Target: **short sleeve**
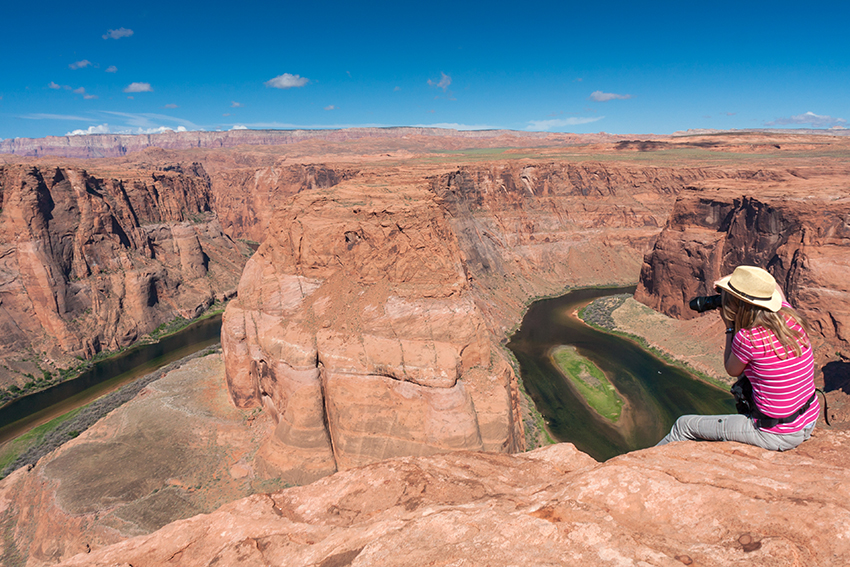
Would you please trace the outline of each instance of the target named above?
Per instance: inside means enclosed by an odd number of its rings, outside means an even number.
[[[733,338],[731,347],[734,355],[744,364],[748,364],[752,358],[752,343],[745,335],[744,330],[739,330]]]

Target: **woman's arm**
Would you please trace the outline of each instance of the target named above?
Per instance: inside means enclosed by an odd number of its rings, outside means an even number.
[[[724,353],[724,365],[727,372],[730,376],[736,377],[740,376],[746,367],[746,364],[742,362],[738,358],[732,351],[732,343],[735,333],[727,333],[726,337]]]

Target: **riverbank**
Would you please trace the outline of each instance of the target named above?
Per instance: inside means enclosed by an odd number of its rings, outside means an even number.
[[[734,380],[726,374],[722,361],[724,342],[722,323],[716,315],[708,314],[686,321],[677,320],[657,312],[635,300],[631,295],[621,294],[595,300],[579,312],[579,317],[586,323],[598,329],[618,335],[633,341],[669,363],[682,367],[703,381],[726,391]]]
[[[108,361],[137,348],[157,343],[181,331],[190,325],[200,322],[223,313],[229,300],[216,301],[212,304],[202,313],[193,319],[189,319],[179,316],[161,325],[129,346],[109,351],[101,351],[88,360],[80,360],[79,364],[71,367],[62,369],[54,373],[41,369],[42,376],[25,375],[30,379],[20,386],[14,384],[7,387],[0,387],[0,411],[10,404],[27,396],[43,392],[60,384],[80,378],[85,373],[91,370],[98,363]]]
[[[132,399],[145,387],[170,372],[183,366],[194,359],[220,353],[220,344],[199,351],[158,369],[84,406],[62,414],[22,435],[0,445],[0,479],[19,468],[34,465],[39,459],[80,435],[109,413]]]

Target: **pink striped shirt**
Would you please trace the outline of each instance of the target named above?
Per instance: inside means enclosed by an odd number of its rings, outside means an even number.
[[[792,350],[785,359],[778,356],[777,351],[785,356],[785,349],[771,331],[762,327],[738,330],[732,342],[732,351],[739,360],[746,364],[745,373],[752,385],[754,401],[759,410],[770,417],[782,417],[790,415],[800,408],[815,393],[814,376],[814,362],[812,350],[808,343],[808,338],[801,326],[792,319],[786,318],[790,327],[802,333],[806,340],[800,340],[803,355],[798,357]],[[763,431],[781,434],[797,432],[816,421],[821,413],[817,396],[807,410],[791,423],[777,425]],[[787,303],[783,302],[783,306],[790,307]]]

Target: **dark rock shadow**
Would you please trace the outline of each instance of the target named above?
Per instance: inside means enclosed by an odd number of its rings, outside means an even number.
[[[822,367],[824,382],[824,391],[829,392],[839,390],[846,394],[850,394],[850,362],[842,361],[834,361],[829,363]]]

